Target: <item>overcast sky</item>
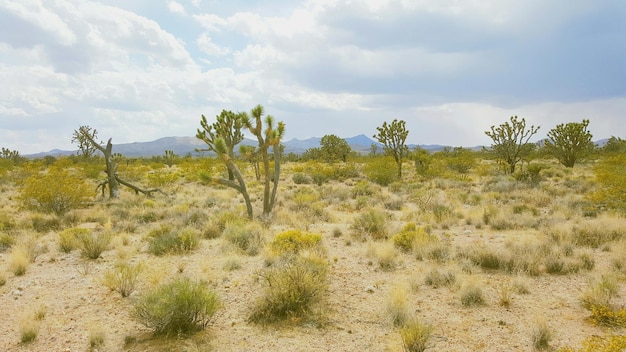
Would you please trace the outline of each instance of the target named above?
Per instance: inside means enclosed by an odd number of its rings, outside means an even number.
[[[556,124],[591,119],[589,128],[595,139],[626,135],[626,1],[620,0],[356,0],[317,0],[303,1],[271,0],[104,0],[99,2],[76,0],[0,0],[0,145],[27,154],[55,149],[77,149],[70,142],[73,130],[84,124],[97,129],[102,139],[113,138],[113,143],[148,141],[167,136],[194,136],[202,113],[211,119],[223,109],[245,112],[260,103],[267,113],[286,123],[286,140],[335,134],[343,138],[363,134],[371,137],[384,121],[406,120],[409,143],[460,146],[489,145],[490,141],[484,132],[516,115],[541,128],[535,139],[543,138]]]

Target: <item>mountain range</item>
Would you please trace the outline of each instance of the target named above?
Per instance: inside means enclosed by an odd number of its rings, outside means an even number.
[[[165,150],[171,150],[177,155],[183,156],[188,154],[197,155],[196,149],[202,149],[206,148],[206,144],[195,137],[164,137],[153,141],[115,144],[113,144],[113,152],[121,154],[128,157],[147,157],[164,155]],[[317,137],[313,137],[308,139],[300,140],[295,138],[282,143],[285,147],[285,153],[303,154],[307,149],[320,147],[321,138]],[[344,139],[354,151],[365,154],[370,152],[372,143],[377,145],[382,152],[382,145],[365,135],[361,134],[356,136]],[[76,154],[77,150],[70,151],[66,150],[53,149],[51,151],[27,155],[24,157],[35,158],[39,158],[47,156],[64,156]],[[420,145],[420,147],[432,151],[442,150],[445,147],[441,145]],[[245,138],[242,144],[256,146],[257,142],[254,140]],[[417,145],[409,145],[409,148],[413,148]]]

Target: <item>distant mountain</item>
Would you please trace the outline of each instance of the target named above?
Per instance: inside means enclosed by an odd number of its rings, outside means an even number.
[[[165,150],[171,150],[177,155],[183,156],[188,154],[195,155],[200,155],[195,149],[205,149],[207,144],[194,137],[164,137],[153,141],[128,143],[113,144],[113,152],[121,154],[128,157],[147,157],[164,155]],[[292,139],[282,143],[285,147],[285,153],[303,154],[307,149],[320,147],[321,138],[317,137],[313,137],[304,140]],[[382,145],[378,142],[362,134],[352,137],[344,138],[354,151],[365,154],[370,152],[372,143],[377,145],[382,152]],[[54,149],[50,151],[27,155],[24,157],[33,158],[41,158],[47,156],[65,156],[76,154],[77,150],[70,151],[64,150]],[[419,146],[430,151],[435,151],[442,150],[445,146],[437,145],[421,145]],[[245,139],[241,144],[256,146],[257,142],[251,139]],[[412,150],[417,145],[409,145]]]

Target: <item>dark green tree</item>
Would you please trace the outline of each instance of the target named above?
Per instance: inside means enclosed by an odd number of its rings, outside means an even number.
[[[385,121],[381,127],[377,127],[378,133],[373,136],[378,142],[382,144],[385,154],[393,157],[398,167],[398,177],[401,178],[402,174],[402,165],[404,157],[409,155],[409,150],[405,143],[408,133],[405,126],[405,121],[401,120],[399,121],[395,119],[390,125]]]
[[[79,129],[74,131],[72,136],[71,143],[77,144],[78,148],[77,154],[87,159],[91,157],[99,149],[95,145],[100,145],[104,142],[100,141],[98,143],[98,134],[97,130],[86,125],[84,126],[80,126]]]
[[[333,163],[331,162],[339,161],[346,162],[348,156],[352,151],[352,150],[348,143],[343,139],[333,134],[323,136],[320,142],[320,148],[322,156],[326,162]]]
[[[520,119],[516,116],[512,116],[509,121],[496,127],[491,125],[491,131],[485,131],[485,134],[493,140],[492,149],[493,153],[500,159],[504,161],[509,167],[509,172],[514,173],[517,164],[533,150],[534,144],[527,143],[533,135],[536,134],[540,127],[532,125],[528,130],[526,127],[526,122],[524,118]]]
[[[263,216],[268,217],[275,204],[276,195],[280,174],[281,148],[280,143],[285,131],[285,125],[282,121],[275,123],[274,118],[270,115],[265,116],[265,129],[263,125],[264,108],[260,105],[258,105],[251,110],[250,116],[244,114],[242,120],[244,125],[251,133],[257,137],[258,143],[257,149],[263,165],[264,179]],[[274,167],[274,171],[272,175],[270,168],[270,147],[273,155]],[[273,178],[273,186],[269,185]]]
[[[595,145],[592,140],[592,135],[587,129],[590,120],[583,119],[581,123],[572,122],[565,124],[560,124],[548,132],[548,138],[545,142],[544,148],[546,149],[547,153],[556,158],[562,164],[566,167],[572,168],[578,160],[585,157],[594,151]]]

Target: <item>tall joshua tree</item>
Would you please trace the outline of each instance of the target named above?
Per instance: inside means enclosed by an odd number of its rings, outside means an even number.
[[[491,131],[485,131],[485,134],[493,140],[492,149],[496,156],[505,162],[509,167],[509,172],[513,174],[518,163],[532,151],[532,144],[528,143],[531,137],[536,134],[540,127],[532,125],[527,130],[525,118],[520,119],[516,116],[511,116],[510,123],[506,122],[498,126],[491,126]]]
[[[246,205],[248,218],[253,218],[253,211],[250,198],[247,189],[246,184],[237,165],[234,163],[233,156],[234,141],[243,139],[240,129],[241,125],[237,129],[234,119],[236,118],[243,122],[245,114],[235,114],[223,110],[221,115],[217,116],[218,122],[209,124],[205,116],[202,115],[200,123],[202,129],[197,129],[196,137],[206,143],[209,150],[215,152],[225,165],[228,171],[229,179],[217,178],[212,181],[234,189],[240,193],[243,197]]]
[[[402,168],[403,158],[409,154],[408,146],[404,145],[409,132],[405,126],[405,121],[401,120],[399,121],[394,119],[390,125],[385,121],[381,127],[377,127],[378,132],[379,133],[373,136],[376,140],[382,144],[385,154],[392,156],[397,164],[398,168],[398,177],[402,177]]]
[[[274,207],[279,180],[280,172],[280,158],[281,152],[280,143],[285,131],[285,125],[282,121],[275,124],[274,118],[270,115],[265,116],[265,130],[263,127],[263,122],[264,108],[260,105],[258,105],[251,110],[251,117],[246,114],[243,119],[243,123],[253,135],[257,136],[258,144],[258,152],[260,153],[263,164],[264,180],[263,216],[268,216]],[[269,150],[271,147],[274,160],[274,172],[272,176],[270,172],[270,161]],[[273,177],[273,187],[270,186],[272,177]]]

